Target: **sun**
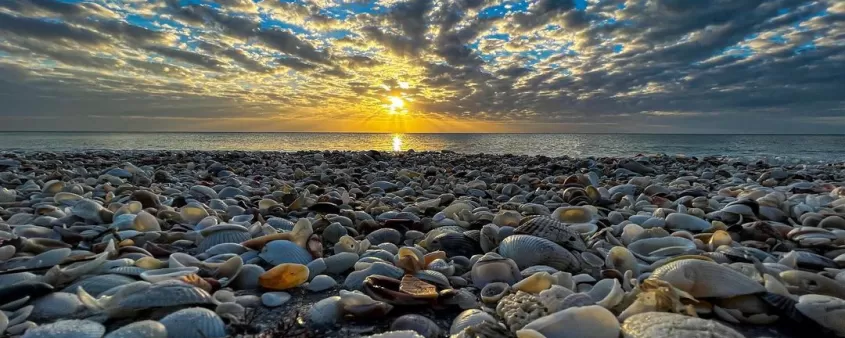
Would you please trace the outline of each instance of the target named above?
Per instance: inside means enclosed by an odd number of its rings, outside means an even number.
[[[390,105],[388,107],[390,114],[400,114],[404,112],[403,109],[405,106],[405,102],[402,98],[394,96],[389,96],[388,99],[390,101]]]

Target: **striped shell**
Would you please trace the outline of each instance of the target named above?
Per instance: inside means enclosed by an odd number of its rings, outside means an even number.
[[[240,243],[248,240],[252,238],[249,232],[244,227],[243,231],[237,229],[216,231],[203,238],[198,246],[198,251],[204,252],[217,245],[225,243]]]
[[[482,253],[481,247],[479,241],[471,238],[463,233],[448,232],[438,235],[427,242],[428,248],[432,251],[440,250],[445,251],[448,257],[459,256],[471,257],[472,255]]]
[[[655,269],[650,278],[655,278],[668,282],[677,288],[688,293],[695,298],[724,298],[766,292],[764,286],[741,273],[726,266],[707,261],[695,259],[681,259],[666,264]]]
[[[530,219],[518,227],[514,231],[515,234],[523,234],[530,235],[547,239],[566,248],[583,251],[587,248],[585,243],[579,232],[572,229],[568,228],[566,224],[545,216],[539,216]]]
[[[117,310],[121,311],[144,310],[142,309],[185,305],[192,305],[213,304],[213,299],[209,293],[197,287],[180,282],[170,281],[152,285],[151,287],[143,291],[130,294],[118,300],[114,306]]]
[[[743,335],[717,321],[698,318],[678,314],[663,312],[647,312],[628,317],[622,324],[621,328],[623,337],[630,338],[665,338],[682,336],[687,337],[709,337],[732,338],[744,338]]]
[[[421,270],[414,274],[414,277],[426,282],[433,284],[438,287],[444,289],[450,289],[451,287],[448,278],[443,274],[439,272],[431,270]]]
[[[193,338],[215,338],[226,337],[225,324],[217,314],[210,310],[203,308],[188,308],[171,313],[160,320],[160,323],[164,325],[167,331],[168,337]]]
[[[209,249],[204,252],[209,257],[221,254],[232,253],[240,255],[250,250],[239,243],[221,243],[209,248]]]
[[[75,294],[78,288],[80,287],[84,288],[86,292],[96,297],[105,291],[118,286],[134,282],[136,281],[135,279],[124,275],[114,274],[108,274],[104,275],[99,275],[76,281],[61,291]]]
[[[262,259],[270,264],[275,265],[286,263],[293,263],[306,265],[314,259],[309,252],[305,249],[290,241],[284,240],[275,240],[266,244],[259,255]]]
[[[491,315],[478,309],[468,309],[459,314],[452,322],[449,333],[451,335],[455,335],[467,328],[476,326],[484,322],[488,322],[497,323],[498,321]]]
[[[142,321],[136,322],[124,326],[107,334],[104,338],[165,338],[168,336],[166,327],[159,322],[151,320],[146,320]]]
[[[144,280],[153,283],[161,281],[173,279],[177,279],[184,276],[196,273],[199,271],[199,267],[181,267],[179,268],[165,268],[145,271],[139,276]],[[85,289],[88,291],[88,288]]]
[[[551,241],[543,238],[527,235],[513,235],[504,239],[499,246],[499,252],[503,258],[510,258],[516,262],[517,266],[522,269],[535,265],[547,265],[562,271],[578,271],[580,264],[576,257],[567,250]]]
[[[31,314],[27,319],[39,322],[47,322],[65,318],[73,318],[78,315],[83,314],[85,308],[76,295],[71,293],[63,292],[55,292],[39,298],[32,303],[33,308]]]
[[[106,330],[102,324],[87,320],[63,320],[53,323],[39,326],[27,330],[23,337],[28,338],[42,338],[55,337],[78,338],[98,338],[102,337]]]
[[[108,270],[107,269],[107,273],[112,274],[116,274],[123,275],[127,276],[140,277],[141,273],[142,273],[148,270],[143,268],[132,266],[123,266],[121,267],[115,267]]]

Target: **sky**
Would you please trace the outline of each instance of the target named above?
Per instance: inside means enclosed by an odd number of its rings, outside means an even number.
[[[242,131],[443,132],[720,133],[845,133],[845,0],[489,0],[86,0],[0,0],[0,131]]]

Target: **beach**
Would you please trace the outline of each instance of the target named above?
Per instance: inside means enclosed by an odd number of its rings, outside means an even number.
[[[524,155],[412,150],[400,146],[398,150],[328,151],[69,150],[50,152],[22,149],[0,151],[0,332],[11,336],[138,337],[212,337],[235,336],[278,337],[665,337],[703,337],[711,333],[724,337],[844,336],[845,299],[845,164],[836,156],[776,160],[772,157],[645,154],[609,157]]]

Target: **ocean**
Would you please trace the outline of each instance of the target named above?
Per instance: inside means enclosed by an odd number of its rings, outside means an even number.
[[[845,161],[845,135],[697,135],[665,134],[377,134],[355,133],[116,133],[84,132],[0,132],[0,151],[70,151],[100,149],[117,150],[241,150],[274,151],[329,150],[429,151],[449,150],[464,153],[510,154],[581,157],[594,156],[631,156],[639,154],[659,154],[701,156],[715,155],[747,160],[764,159],[773,162],[825,163]]]

